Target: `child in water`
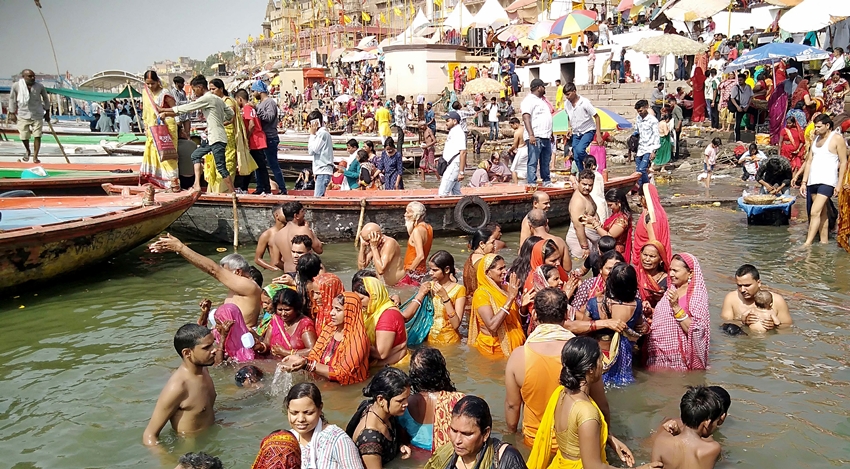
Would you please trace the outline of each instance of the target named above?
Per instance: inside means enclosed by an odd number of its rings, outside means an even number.
[[[777,313],[773,305],[773,297],[770,292],[763,290],[759,290],[754,296],[754,306],[750,314],[755,314],[760,320],[749,325],[749,327],[752,332],[763,333],[768,332],[761,321],[769,319],[777,326],[781,324]]]
[[[724,404],[720,396],[714,391],[704,386],[690,387],[680,401],[681,425],[678,433],[672,434],[665,428],[660,429],[652,447],[651,461],[660,461],[665,469],[712,469],[720,456],[721,450],[720,444],[713,439],[712,435],[725,417]]]

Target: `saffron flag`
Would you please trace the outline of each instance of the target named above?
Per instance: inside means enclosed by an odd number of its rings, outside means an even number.
[[[379,22],[385,24],[387,23],[387,20],[383,12],[382,11],[379,15]]]
[[[364,11],[361,15],[362,21],[365,23],[367,23],[371,21],[371,17],[368,13]]]
[[[329,9],[332,9],[333,7],[333,0],[327,0],[327,5]]]
[[[255,40],[254,39],[250,34],[247,39],[248,44],[249,43],[251,43]]]
[[[344,15],[343,17],[343,21],[346,25],[352,22],[352,18],[348,15]]]
[[[397,7],[394,7],[393,9],[395,16],[400,17],[404,16],[403,15],[402,11]]]
[[[414,8],[413,5],[410,5],[409,8],[409,15],[412,19],[415,15],[415,13],[416,13]]]
[[[441,0],[434,0],[433,2],[438,8],[442,8],[442,5],[443,1]]]

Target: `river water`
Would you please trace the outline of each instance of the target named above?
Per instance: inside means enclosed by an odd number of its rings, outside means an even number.
[[[273,430],[289,427],[282,409],[283,395],[273,395],[270,386],[256,392],[235,387],[232,367],[210,369],[218,390],[216,426],[195,439],[177,438],[167,425],[157,451],[142,446],[140,438],[160,391],[179,359],[171,344],[175,329],[196,319],[200,297],[222,298],[221,286],[176,255],[156,255],[139,248],[112,261],[13,298],[0,299],[0,468],[174,467],[177,456],[189,451],[204,451],[220,456],[228,468],[250,468],[262,438]],[[729,417],[715,436],[722,444],[724,460],[718,467],[838,467],[850,461],[850,413],[845,400],[850,391],[848,320],[850,258],[834,244],[806,251],[799,248],[805,235],[805,220],[793,220],[790,227],[747,227],[744,215],[727,207],[669,208],[674,251],[690,252],[699,257],[707,283],[712,307],[711,370],[687,374],[637,373],[638,384],[608,392],[613,420],[611,430],[633,450],[639,463],[649,460],[649,437],[664,416],[677,416],[679,400],[687,384],[718,384],[728,388],[733,400]],[[718,331],[720,306],[725,293],[734,287],[733,270],[746,261],[759,266],[765,283],[786,296],[796,326],[762,337],[726,337]],[[483,396],[491,405],[496,433],[504,433],[503,388],[504,360],[488,360],[464,345],[442,348],[458,390]],[[321,382],[328,421],[344,427],[359,402],[361,385],[345,387]],[[347,285],[356,267],[354,246],[348,242],[325,246],[324,264],[340,275]],[[459,269],[468,255],[463,238],[436,239],[432,248],[452,251]],[[421,467],[427,456],[418,452],[411,461],[394,461],[390,467]],[[217,260],[223,255],[211,244],[195,244],[191,247]],[[505,233],[509,251],[515,252],[517,233]],[[687,192],[686,187],[662,187],[662,193]],[[253,255],[252,245],[238,250],[248,257]],[[275,365],[266,363],[261,365],[272,376]],[[732,193],[740,188],[712,189]]]

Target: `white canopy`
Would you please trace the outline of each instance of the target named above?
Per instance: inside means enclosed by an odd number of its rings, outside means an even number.
[[[489,27],[498,28],[508,24],[510,20],[507,13],[501,5],[498,0],[486,0],[479,11],[474,17],[470,26],[478,28],[485,28]]]
[[[404,42],[406,37],[409,41],[409,39],[413,38],[417,29],[428,24],[429,22],[422,9],[420,8],[410,24],[406,30],[392,41],[390,42]]]
[[[779,25],[782,30],[793,33],[800,33],[812,31],[818,31],[838,22],[846,17],[850,17],[850,1],[820,0],[804,0],[803,2],[787,11],[780,17]]]
[[[472,22],[473,16],[462,2],[460,0],[455,7],[445,19],[443,25],[452,29],[462,32],[468,28]]]

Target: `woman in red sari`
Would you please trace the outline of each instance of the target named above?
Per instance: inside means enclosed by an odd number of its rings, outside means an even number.
[[[538,270],[544,265],[552,265],[558,269],[560,280],[565,284],[569,279],[569,274],[560,266],[562,255],[555,242],[551,240],[541,240],[536,243],[532,250],[530,265],[530,272],[525,281],[522,292],[523,298],[521,302],[522,308],[528,310],[529,316],[528,333],[532,332],[538,324],[534,312],[533,298],[537,291],[548,286],[543,286],[538,275]]]
[[[625,191],[620,191],[616,189],[609,189],[604,196],[611,214],[602,224],[597,219],[593,219],[595,224],[593,227],[600,236],[609,236],[614,237],[617,243],[615,249],[623,255],[627,263],[629,263],[632,255],[632,212],[627,200]]]
[[[780,155],[784,157],[790,161],[792,169],[795,172],[801,168],[804,161],[806,144],[805,140],[804,131],[797,122],[795,116],[788,116],[786,125],[780,135]]]
[[[274,315],[263,339],[264,343],[274,356],[281,358],[297,354],[305,357],[312,349],[317,338],[313,321],[303,314],[303,300],[300,294],[296,291],[285,287],[277,293],[273,299],[272,310]]]
[[[665,253],[664,259],[665,265],[669,266],[671,251],[669,225],[668,218],[665,211],[661,205],[659,196],[656,187],[651,184],[644,184],[640,199],[643,210],[638,220],[634,230],[633,250],[631,256],[631,262],[637,269],[641,261],[640,249],[651,241],[657,241],[663,246]]]
[[[705,116],[706,104],[704,92],[705,86],[705,75],[704,73],[705,67],[698,63],[697,63],[694,70],[694,74],[691,80],[693,101],[693,110],[691,118],[692,122],[701,122],[705,120]],[[700,54],[701,56],[705,56],[705,54]]]

